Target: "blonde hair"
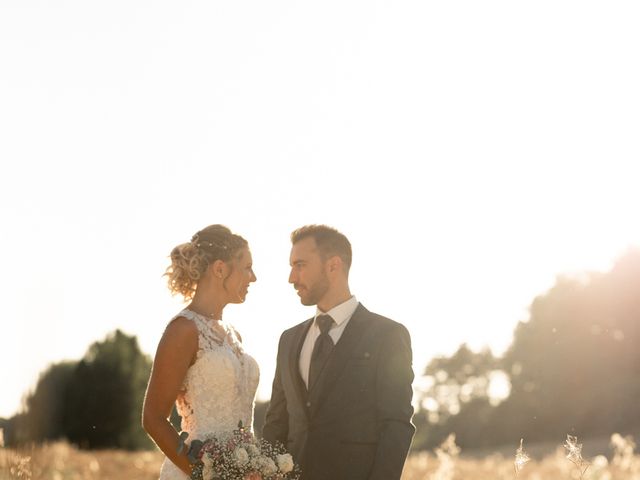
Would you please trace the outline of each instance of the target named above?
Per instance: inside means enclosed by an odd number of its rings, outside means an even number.
[[[230,228],[217,224],[208,226],[195,234],[189,242],[181,244],[173,248],[170,255],[171,263],[164,275],[168,277],[168,287],[173,295],[181,294],[186,302],[193,298],[198,283],[205,273],[208,267],[217,260],[228,262],[236,257],[240,250],[248,246],[248,242],[242,237],[231,232]]]

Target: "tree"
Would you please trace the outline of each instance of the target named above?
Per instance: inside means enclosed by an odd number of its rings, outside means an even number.
[[[640,337],[640,251],[630,251],[616,262],[614,268],[606,274],[589,274],[580,278],[560,277],[553,288],[545,294],[536,298],[532,304],[529,321],[520,323],[516,329],[513,342],[504,359],[505,368],[511,373],[512,394],[508,401],[512,410],[516,404],[524,423],[520,426],[529,432],[530,438],[543,438],[573,432],[583,434],[608,433],[640,425],[640,420],[636,404],[640,388],[640,358],[637,347]]]
[[[140,424],[142,402],[151,366],[151,359],[140,351],[136,337],[128,336],[118,329],[103,341],[94,343],[76,368],[66,393],[64,421],[68,439],[83,448],[113,448],[136,449],[151,447],[151,443]]]
[[[18,424],[20,425],[19,438],[23,441],[41,442],[58,439],[65,436],[64,415],[64,400],[66,391],[77,366],[77,362],[69,361],[51,365],[45,372],[41,374],[34,390],[26,399],[26,413]]]
[[[451,416],[459,413],[463,405],[477,399],[484,399],[493,401],[489,391],[495,376],[500,372],[498,359],[493,356],[492,352],[488,349],[476,353],[469,349],[466,344],[462,344],[451,357],[436,357],[427,366],[424,372],[424,378],[426,385],[421,395],[421,406],[429,413],[430,423],[441,423]]]
[[[418,446],[433,446],[450,432],[455,432],[459,440],[477,446],[518,441],[522,436],[530,441],[562,438],[567,434],[584,436],[616,432],[631,433],[640,426],[640,410],[636,407],[640,394],[640,301],[640,250],[631,250],[621,257],[609,272],[559,277],[551,289],[533,300],[528,319],[517,325],[511,346],[501,359],[494,359],[487,353],[474,354],[463,345],[453,356],[434,359],[425,370],[425,378],[429,381],[416,422],[419,427],[416,437]],[[486,374],[499,368],[508,374],[511,387],[509,398],[497,405],[489,405]]]
[[[478,434],[488,422],[493,407],[506,397],[508,390],[498,395],[493,387],[499,382],[503,382],[504,386],[508,388],[507,376],[500,369],[499,359],[495,357],[489,349],[474,353],[463,343],[451,357],[436,357],[427,365],[422,378],[424,385],[419,395],[420,411],[415,421],[420,428],[414,443],[418,448],[429,448],[439,444],[451,433],[456,433],[457,443],[462,446],[470,444],[477,445],[478,437],[484,442],[488,436]]]

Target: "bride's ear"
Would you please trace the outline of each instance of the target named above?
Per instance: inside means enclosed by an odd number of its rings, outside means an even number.
[[[220,260],[215,260],[209,267],[213,276],[219,279],[223,279],[227,277],[229,273],[229,267],[224,261]]]

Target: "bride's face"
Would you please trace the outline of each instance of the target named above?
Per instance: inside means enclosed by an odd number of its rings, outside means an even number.
[[[223,286],[228,295],[228,299],[229,303],[244,303],[248,291],[249,285],[257,280],[256,276],[252,268],[252,257],[249,249],[246,246],[235,259],[229,265],[231,271],[224,281]]]

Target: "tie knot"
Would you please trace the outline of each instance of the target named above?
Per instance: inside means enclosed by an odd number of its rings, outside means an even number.
[[[316,317],[316,322],[321,332],[321,334],[326,334],[330,329],[333,325],[335,323],[333,319],[330,315],[320,315]]]

